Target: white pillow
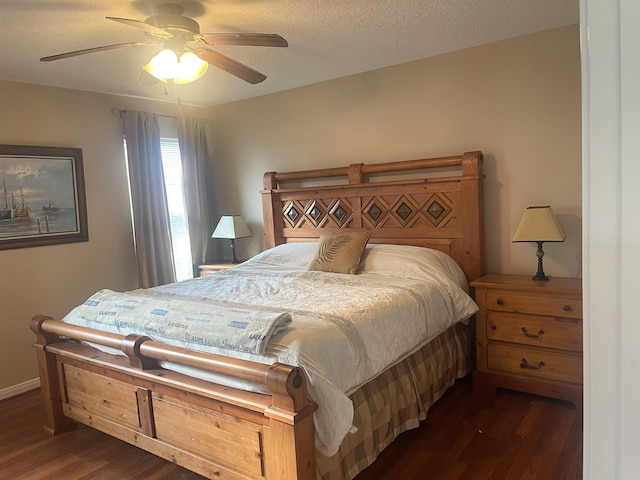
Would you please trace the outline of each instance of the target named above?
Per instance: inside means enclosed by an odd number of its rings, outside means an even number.
[[[419,279],[427,279],[444,275],[461,288],[468,292],[468,282],[464,273],[458,264],[449,255],[437,250],[415,246],[384,244],[370,244],[366,248],[359,266],[358,273],[368,272],[373,273],[391,275],[399,277]]]
[[[434,275],[439,276],[443,275],[468,292],[468,282],[461,268],[449,255],[437,250],[414,246],[386,244],[368,244],[365,249],[356,273],[363,273],[367,272],[419,279],[431,279]],[[258,265],[288,267],[306,270],[317,250],[318,242],[297,242],[279,245],[258,254],[245,262],[245,265]]]
[[[248,260],[244,264],[256,264],[290,267],[300,267],[306,270],[317,249],[317,242],[300,242],[298,243],[292,243],[282,244],[262,252]]]

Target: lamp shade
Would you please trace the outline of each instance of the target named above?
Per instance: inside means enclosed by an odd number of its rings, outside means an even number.
[[[253,236],[245,222],[240,215],[229,215],[227,216],[222,216],[215,229],[212,235],[212,238],[217,238],[234,239]]]
[[[531,206],[526,209],[523,215],[512,241],[515,242],[563,242],[566,236],[550,206]]]

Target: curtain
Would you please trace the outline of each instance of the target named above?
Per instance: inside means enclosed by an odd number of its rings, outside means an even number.
[[[160,146],[160,128],[157,114],[133,111],[122,111],[127,150],[134,230],[134,237],[139,285],[144,288],[170,283],[175,281],[168,206],[166,196]]]
[[[182,163],[186,212],[194,272],[194,276],[198,275],[198,265],[206,262],[209,239],[212,232],[211,223],[209,216],[205,169],[206,163],[209,159],[206,140],[206,119],[201,119],[184,117],[180,116],[177,120],[178,138]]]

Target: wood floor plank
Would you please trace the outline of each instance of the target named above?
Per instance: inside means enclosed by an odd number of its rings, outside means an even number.
[[[473,389],[469,378],[456,383],[430,411],[428,417],[419,428],[404,433],[384,451],[373,465],[357,476],[355,480],[524,480],[578,480],[582,478],[582,419],[570,403],[515,392],[498,390],[493,398],[481,400]],[[95,430],[83,426],[55,437],[48,436],[41,427],[44,421],[39,390],[0,401],[0,479],[23,480],[55,479],[78,480],[203,480],[203,477]]]

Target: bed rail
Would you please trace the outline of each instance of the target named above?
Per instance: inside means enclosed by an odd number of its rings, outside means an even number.
[[[461,175],[466,176],[482,174],[478,166],[482,159],[482,152],[468,152],[462,155],[433,158],[371,164],[356,163],[346,167],[340,167],[290,172],[268,172],[264,174],[263,185],[265,190],[270,190],[278,188],[279,184],[284,182],[339,177],[347,177],[349,185],[365,183],[365,176],[371,174],[455,167],[461,167]]]
[[[58,321],[48,316],[38,315],[31,320],[30,328],[37,336],[38,344],[45,345],[59,343],[62,336],[83,342],[93,343],[122,351],[128,358],[130,366],[144,370],[159,368],[156,361],[166,361],[229,376],[254,383],[268,390],[273,397],[274,406],[290,409],[294,412],[298,412],[307,407],[309,403],[304,373],[300,367],[294,367],[278,363],[268,365],[207,353],[199,352],[180,347],[172,346],[156,342],[147,336],[132,334],[126,336],[73,325]]]

